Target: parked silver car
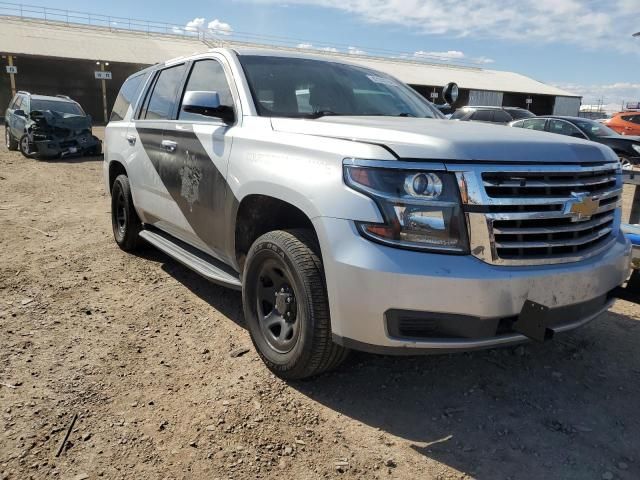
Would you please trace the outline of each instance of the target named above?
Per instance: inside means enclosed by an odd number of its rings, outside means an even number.
[[[242,291],[245,320],[255,346],[267,366],[283,378],[303,378],[331,369],[345,359],[348,349],[397,354],[448,352],[513,344],[584,325],[611,305],[610,292],[624,281],[629,272],[630,246],[620,231],[621,178],[619,160],[609,148],[591,142],[481,123],[455,122],[434,118],[433,107],[409,87],[383,73],[321,57],[262,50],[217,49],[207,53],[170,61],[133,75],[124,83],[106,130],[104,176],[107,190],[111,193],[113,231],[118,246],[130,252],[142,238],[210,280]]]

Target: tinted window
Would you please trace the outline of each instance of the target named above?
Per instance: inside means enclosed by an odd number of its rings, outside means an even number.
[[[619,134],[601,123],[591,120],[583,119],[581,120],[575,120],[575,124],[585,133],[591,138],[597,138],[609,136],[619,136]]]
[[[48,110],[57,112],[62,113],[78,115],[85,115],[83,111],[80,106],[75,103],[62,101],[50,100],[36,99],[32,99],[31,104],[31,111],[43,111]]]
[[[586,138],[579,129],[567,121],[554,119],[549,119],[549,130],[551,133],[555,133],[568,136],[574,136],[578,138]]]
[[[203,60],[195,62],[191,72],[185,89],[185,93],[191,91],[214,91],[218,93],[221,106],[226,106],[232,108],[234,107],[233,98],[222,65],[218,62],[214,60]],[[181,110],[179,114],[179,119],[184,120],[211,121],[218,121],[211,117],[189,112],[185,112]]]
[[[628,116],[621,116],[622,120],[638,124],[640,124],[640,115],[632,115]]]
[[[508,114],[515,120],[529,118],[536,116],[534,114],[527,110],[521,109],[507,109]]]
[[[495,113],[491,110],[477,110],[473,115],[471,118],[475,121],[479,121],[492,122],[493,120],[493,115]]]
[[[537,119],[529,119],[518,122],[522,128],[536,130],[540,131],[544,131],[545,127],[546,119],[541,119],[535,118]]]
[[[504,111],[500,110],[495,110],[494,113],[493,121],[496,122],[507,123],[511,121],[512,121],[512,119],[510,115]]]
[[[144,110],[141,114],[141,118],[155,120],[170,119],[173,113],[177,99],[177,92],[185,70],[185,64],[165,69],[160,72],[150,97]]]
[[[450,119],[454,120],[463,118],[463,117],[467,115],[468,111],[467,110],[459,109],[458,109],[451,115]]]
[[[410,87],[383,73],[361,67],[332,62],[309,59],[262,56],[240,56],[239,58],[245,72],[259,116],[309,117],[318,112],[340,115],[361,115],[408,116],[433,118],[435,115],[424,99]]]
[[[21,109],[21,105],[23,100],[23,97],[19,96],[17,96],[13,106],[14,110],[18,110]]]
[[[143,85],[144,81],[149,75],[149,73],[147,73],[128,78],[122,86],[114,104],[110,119],[110,121],[119,121],[124,119],[132,102],[135,102]]]

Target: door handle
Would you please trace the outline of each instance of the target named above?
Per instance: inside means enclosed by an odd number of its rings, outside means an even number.
[[[125,136],[130,146],[135,146],[137,138],[136,136],[129,134]]]
[[[162,143],[162,147],[166,150],[171,153],[175,152],[177,148],[177,142],[169,140],[163,140]]]

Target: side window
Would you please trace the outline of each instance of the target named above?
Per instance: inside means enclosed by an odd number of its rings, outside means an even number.
[[[552,119],[549,122],[549,130],[551,133],[555,133],[568,136],[574,136],[578,138],[585,138],[584,134],[576,127],[568,122],[562,120]]]
[[[467,113],[467,111],[463,109],[458,109],[451,115],[450,119],[454,120],[463,118]]]
[[[494,122],[505,123],[511,122],[513,120],[511,116],[507,113],[505,111],[499,110],[495,110],[494,113],[493,120]]]
[[[18,110],[21,109],[22,99],[23,97],[19,95],[15,99],[13,107],[14,110]]]
[[[146,106],[141,113],[140,118],[151,120],[163,120],[170,119],[174,110],[177,100],[177,92],[185,70],[185,63],[177,66],[171,67],[160,71],[152,91],[146,103]]]
[[[519,124],[524,127],[523,128],[541,131],[545,131],[545,125],[546,121],[547,120],[538,118],[536,119],[530,119],[519,122]]]
[[[633,123],[640,124],[640,115],[631,115],[629,116],[621,116],[622,120],[627,121]]]
[[[234,107],[233,99],[223,67],[218,61],[208,59],[195,62],[186,85],[185,92],[194,91],[214,91],[218,93],[221,106],[225,106],[230,108]],[[214,118],[190,112],[184,112],[181,108],[178,117],[181,120],[212,121],[217,121]]]
[[[493,116],[494,112],[491,110],[478,110],[472,115],[472,120],[477,121],[493,122]]]
[[[135,102],[146,79],[149,75],[149,73],[141,74],[127,79],[122,86],[115,101],[111,114],[110,121],[119,121],[124,119],[131,104]]]

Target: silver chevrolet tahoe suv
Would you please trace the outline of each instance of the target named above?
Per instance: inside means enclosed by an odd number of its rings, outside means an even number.
[[[246,324],[257,351],[268,367],[282,378],[298,380],[336,367],[351,349],[394,354],[410,354],[461,351],[513,344],[582,326],[606,310],[613,300],[611,292],[627,279],[631,247],[620,232],[621,177],[619,160],[611,149],[596,143],[534,131],[443,120],[433,106],[407,86],[386,74],[333,59],[265,50],[219,49],[157,65],[131,76],[122,87],[106,130],[104,180],[111,195],[113,232],[118,246],[131,252],[143,239],[209,280],[241,291]]]

